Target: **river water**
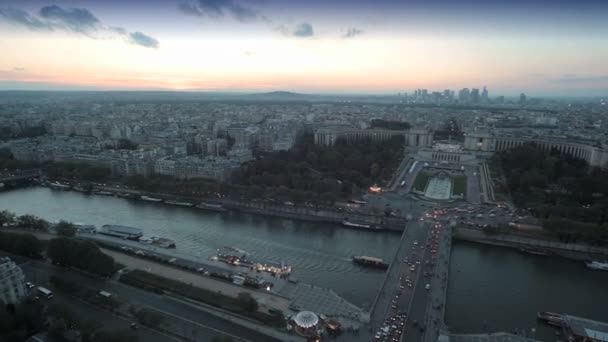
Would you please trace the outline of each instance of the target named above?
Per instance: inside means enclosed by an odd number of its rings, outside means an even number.
[[[454,242],[452,251],[446,310],[446,322],[452,331],[464,333],[480,333],[490,331],[501,331],[512,332],[525,330],[530,337],[532,329],[536,330],[535,337],[542,341],[556,341],[560,336],[555,335],[555,330],[536,320],[536,311],[548,311],[573,315],[608,322],[608,272],[589,270],[582,262],[563,259],[523,254],[513,249],[463,242]]]
[[[370,255],[392,260],[401,236],[390,233],[378,233],[347,229],[331,224],[303,222],[244,214],[207,212],[202,210],[103,196],[87,195],[76,192],[59,191],[41,187],[32,187],[0,193],[0,210],[5,209],[21,214],[31,213],[52,221],[61,219],[100,226],[104,224],[120,224],[144,228],[145,234],[170,238],[176,241],[178,249],[203,258],[211,256],[219,246],[232,246],[240,248],[257,257],[274,261],[284,261],[294,267],[293,275],[304,282],[330,288],[354,303],[367,308],[372,302],[383,279],[383,273],[353,265],[349,258],[353,255]],[[456,241],[453,245],[447,303],[446,320],[452,332],[471,333],[525,330],[530,334],[532,327],[536,329],[536,338],[545,341],[554,341],[558,338],[552,330],[536,321],[536,311],[551,311],[575,315],[608,322],[608,272],[588,270],[581,262],[523,254],[511,249]]]
[[[203,258],[213,255],[218,247],[231,246],[241,248],[256,258],[278,262],[283,261],[293,266],[293,276],[301,281],[332,289],[353,303],[366,308],[370,306],[382,282],[384,274],[380,271],[356,266],[351,261],[352,255],[366,255],[389,259],[395,254],[400,238],[399,234],[389,233],[377,233],[358,230],[345,229],[338,225],[312,222],[305,222],[245,214],[212,212],[194,208],[180,207],[142,201],[56,190],[42,187],[31,187],[0,193],[0,210],[6,209],[19,214],[34,214],[50,221],[64,220],[95,225],[117,224],[144,228],[144,235],[154,235],[175,240],[178,250]]]

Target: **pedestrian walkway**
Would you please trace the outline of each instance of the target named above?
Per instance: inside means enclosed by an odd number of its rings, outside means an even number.
[[[291,283],[282,288],[279,294],[291,299],[290,308],[295,311],[300,311],[304,310],[311,311],[338,319],[342,318],[347,325],[357,329],[360,322],[369,322],[369,314],[364,311],[360,308],[344,299],[334,292],[333,290],[302,283],[293,284]]]

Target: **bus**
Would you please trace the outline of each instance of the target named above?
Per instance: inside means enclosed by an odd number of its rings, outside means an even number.
[[[40,294],[44,296],[48,299],[54,298],[53,297],[53,292],[43,287],[38,287],[38,289],[37,289]]]

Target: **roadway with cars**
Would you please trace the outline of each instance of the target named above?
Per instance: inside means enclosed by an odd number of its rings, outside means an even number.
[[[270,341],[278,341],[252,329],[246,328],[207,312],[192,304],[173,299],[167,296],[152,293],[135,288],[113,281],[105,281],[84,276],[73,271],[63,269],[40,261],[30,260],[20,265],[29,281],[33,282],[37,286],[43,286],[53,291],[53,286],[47,282],[51,275],[61,276],[88,288],[104,290],[113,294],[120,300],[124,300],[137,305],[159,311],[171,318],[168,324],[175,324],[183,328],[188,336],[196,330],[197,341],[212,341],[213,337],[224,335],[230,336],[241,341],[263,342]],[[93,306],[76,300],[71,300],[72,305],[80,305],[84,311],[91,310],[100,315],[99,321],[110,320],[120,327],[131,323]],[[149,329],[137,329],[137,335],[142,334],[140,341],[168,341],[168,336]],[[124,323],[115,320],[124,320]]]

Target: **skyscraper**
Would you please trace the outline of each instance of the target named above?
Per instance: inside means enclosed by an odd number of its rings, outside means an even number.
[[[481,101],[485,103],[489,102],[488,101],[488,91],[486,87],[487,86],[484,86],[481,95]]]
[[[460,102],[464,103],[468,103],[470,100],[470,92],[468,88],[464,88],[460,90],[458,96]]]
[[[525,104],[527,99],[525,93],[521,93],[520,96],[519,103],[521,104]]]
[[[480,93],[478,88],[473,88],[471,91],[470,98],[471,102],[475,103],[479,103],[480,99]]]

